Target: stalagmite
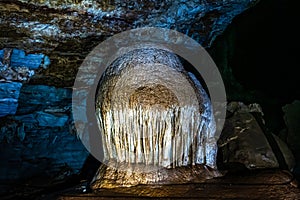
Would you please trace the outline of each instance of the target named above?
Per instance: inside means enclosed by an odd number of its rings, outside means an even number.
[[[217,138],[215,136],[215,125],[210,102],[208,96],[195,76],[184,69],[178,57],[169,51],[153,48],[145,48],[132,51],[115,60],[106,70],[99,83],[96,100],[96,114],[102,135],[105,163],[101,166],[94,179],[92,185],[94,189],[124,186],[131,186],[139,184],[153,184],[199,182],[220,175],[216,169]]]

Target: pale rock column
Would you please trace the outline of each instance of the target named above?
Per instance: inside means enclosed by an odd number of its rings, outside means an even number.
[[[161,184],[195,182],[201,182],[221,174],[216,170],[217,140],[215,136],[215,123],[209,98],[202,86],[195,76],[184,69],[178,57],[169,51],[152,48],[145,48],[132,51],[114,61],[106,70],[99,83],[96,100],[96,114],[102,135],[105,164],[101,166],[96,175],[91,187],[95,189],[104,188],[110,188],[122,186],[132,186],[140,184]]]

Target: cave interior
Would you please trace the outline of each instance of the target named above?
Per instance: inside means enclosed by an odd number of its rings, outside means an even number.
[[[297,27],[298,8],[295,0],[225,1],[203,1],[181,0],[176,3],[168,0],[124,1],[115,0],[95,1],[99,7],[84,8],[76,5],[83,5],[83,1],[39,1],[16,1],[0,1],[0,159],[0,199],[28,199],[57,198],[70,187],[79,194],[91,193],[89,185],[101,163],[89,154],[78,138],[72,117],[72,88],[77,71],[83,60],[96,45],[113,35],[126,30],[146,26],[154,26],[174,29],[193,38],[205,48],[216,64],[224,81],[228,103],[232,109],[236,104],[247,106],[258,103],[262,110],[263,116],[252,115],[261,128],[252,130],[266,136],[277,164],[266,163],[264,169],[273,171],[284,170],[289,171],[291,177],[288,185],[297,185],[297,180],[300,180],[300,98],[298,66],[298,53],[299,31]],[[282,180],[264,178],[260,170],[249,169],[246,161],[232,155],[237,152],[229,148],[244,148],[229,144],[228,150],[220,147],[218,158],[218,168],[227,171],[236,178],[227,179],[237,181],[236,176],[241,177],[250,171],[258,177],[257,181],[265,182],[266,185],[278,182],[283,185]],[[249,112],[235,115],[234,113],[227,112],[228,122],[237,126],[238,120],[230,118],[232,116],[248,116]],[[277,143],[277,139],[284,143],[292,154],[294,158],[287,158],[284,150]],[[272,195],[287,195],[292,190],[297,197],[300,193],[297,189],[288,189],[284,193],[279,190]],[[201,77],[190,64],[182,60],[187,70]],[[186,191],[184,186],[174,186],[179,196]],[[201,194],[209,196],[216,188],[208,186],[208,191]],[[104,190],[103,194],[108,198],[112,194]],[[225,156],[234,161],[224,163]],[[280,171],[278,176],[289,179]],[[172,12],[176,12],[177,16],[172,18]],[[200,193],[190,193],[194,197]],[[205,13],[192,15],[196,12]]]

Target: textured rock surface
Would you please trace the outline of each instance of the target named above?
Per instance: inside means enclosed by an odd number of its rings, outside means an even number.
[[[223,131],[219,140],[218,143],[222,156],[223,162],[229,166],[232,164],[236,164],[238,163],[242,164],[249,169],[272,168],[278,168],[279,164],[275,155],[262,129],[254,117],[251,113],[254,112],[261,112],[261,108],[255,105],[255,104],[247,106],[242,103],[236,102],[231,102],[228,106],[229,117],[226,119]],[[295,163],[293,155],[285,143],[275,136],[274,136],[289,168],[290,169],[294,168]]]
[[[297,163],[296,162],[295,172],[299,177],[300,175],[300,156],[298,152],[300,151],[300,127],[299,123],[300,115],[300,101],[298,100],[297,100],[289,104],[286,105],[282,108],[285,114],[284,115],[285,122],[287,126],[287,132],[288,132],[287,136],[286,141],[289,145],[295,156]]]
[[[18,100],[21,87],[24,82],[28,82],[29,80],[39,68],[47,68],[50,63],[49,58],[42,54],[31,54],[25,55],[24,51],[17,49],[5,48],[7,49],[0,49],[0,117],[8,115],[12,115],[16,112],[18,104]]]
[[[0,169],[0,181],[9,180],[11,181],[33,177],[39,175],[43,177],[53,178],[60,173],[64,173],[68,176],[79,172],[87,156],[87,152],[76,135],[74,127],[72,126],[70,105],[71,99],[71,89],[59,89],[52,87],[40,85],[30,86],[32,85],[24,85],[20,91],[19,102],[19,106],[17,112],[14,116],[10,116],[2,117],[0,121],[0,158],[1,162]]]
[[[6,80],[0,83],[0,116],[18,113],[14,116],[1,117],[1,143],[6,145],[1,151],[1,156],[5,156],[2,167],[6,169],[11,168],[12,177],[23,178],[38,173],[32,165],[43,170],[45,166],[41,159],[52,161],[48,166],[58,166],[63,162],[77,170],[86,156],[82,154],[83,148],[74,135],[69,134],[70,118],[70,90],[42,86],[49,85],[64,88],[72,87],[77,70],[84,58],[97,44],[113,34],[136,27],[153,26],[163,27],[176,29],[191,36],[206,47],[210,45],[217,35],[221,34],[234,17],[249,7],[255,4],[256,0],[213,1],[187,0],[173,1],[165,0],[160,2],[151,0],[143,1],[120,1],[66,0],[62,1],[38,0],[26,1],[22,0],[0,1],[0,56],[4,56],[4,48],[15,48],[13,56],[4,71],[3,66],[8,63],[2,59],[0,68],[0,80]],[[36,71],[37,63],[41,62],[41,57],[45,58],[43,62],[48,65],[51,60],[51,65],[45,69],[41,64]],[[31,163],[27,173],[21,173],[17,170],[24,172],[26,160],[30,160]],[[58,149],[57,154],[44,152],[45,146],[49,149]],[[19,89],[27,80],[32,86],[26,85],[19,93]],[[68,149],[63,152],[63,145],[67,145]],[[8,178],[3,170],[3,178]],[[74,157],[69,154],[74,150]],[[31,146],[36,147],[29,152]],[[75,158],[83,156],[75,162]],[[10,91],[11,86],[16,90]],[[58,168],[52,167],[55,172]],[[30,70],[35,70],[33,75]],[[5,157],[11,154],[11,158]],[[18,82],[8,82],[8,80]],[[14,68],[15,63],[18,67]]]
[[[295,182],[291,174],[285,171],[276,170],[265,170],[251,171],[242,175],[238,174],[225,176],[220,178],[208,180],[206,183],[190,184],[186,184],[160,185],[156,186],[150,185],[139,185],[131,188],[123,187],[108,189],[103,189],[98,193],[89,193],[83,194],[79,191],[75,189],[66,192],[57,199],[61,200],[76,200],[93,199],[102,200],[112,198],[112,199],[125,200],[129,198],[136,200],[153,198],[158,199],[183,199],[187,200],[196,199],[245,199],[249,200],[266,199],[275,199],[279,200],[294,199],[298,199],[300,192],[299,188],[294,187]]]
[[[285,114],[284,117],[288,130],[288,135],[287,142],[291,147],[292,150],[296,152],[298,152],[300,149],[299,145],[300,141],[300,127],[299,123],[300,111],[300,100],[299,102],[298,100],[286,105],[282,108]]]
[[[215,122],[212,113],[212,107],[208,96],[198,81],[189,76],[195,76],[185,71],[177,56],[167,51],[153,48],[146,48],[132,51],[119,58],[107,68],[99,84],[96,112],[103,140],[104,158],[110,164],[112,160],[117,162],[115,166],[122,165],[122,167],[115,170],[109,165],[110,172],[102,172],[104,168],[96,175],[96,181],[101,180],[103,175],[106,179],[116,172],[115,184],[126,185],[133,185],[151,183],[162,183],[169,184],[173,176],[182,176],[181,182],[190,182],[192,178],[188,174],[185,178],[184,173],[189,173],[188,169],[180,172],[181,167],[186,166],[203,165],[216,169],[217,141]],[[205,175],[206,170],[202,171],[203,175],[197,178],[202,180],[213,177],[213,173]],[[110,180],[108,184],[97,184],[103,187],[112,187]],[[131,173],[137,173],[135,177],[131,177]],[[165,168],[176,168],[173,170],[165,170]],[[175,177],[173,183],[179,182]],[[133,172],[122,172],[127,169]],[[164,171],[165,175],[160,175]],[[217,171],[214,175],[218,175]],[[202,166],[200,168],[206,169]]]
[[[20,91],[22,84],[23,83],[15,82],[6,82],[2,81],[4,82],[0,82],[0,117],[2,117],[11,114],[15,114],[17,109],[18,104],[18,100]]]
[[[104,165],[101,165],[96,175],[94,180],[91,185],[92,189],[96,191],[101,192],[103,188],[113,188],[132,187],[140,185],[163,185],[176,184],[197,183],[201,183],[205,182],[209,179],[221,176],[223,175],[220,172],[204,165],[195,165],[169,169],[165,168],[159,168],[158,170],[154,170],[149,167],[149,172],[145,171],[145,167],[142,163],[140,166],[134,165],[129,166],[124,163],[113,164],[115,165],[109,164],[108,166]],[[130,191],[127,193],[131,193]]]
[[[72,127],[71,110],[71,90],[62,88],[60,89],[43,85],[30,85],[24,84],[33,76],[35,72],[41,68],[46,68],[50,63],[49,58],[42,54],[27,54],[23,51],[18,49],[4,49],[0,51],[0,76],[1,80],[0,85],[0,142],[1,146],[0,151],[0,181],[7,180],[11,181],[28,178],[39,175],[50,178],[55,174],[63,173],[67,176],[78,173],[82,166],[87,154],[83,146],[76,137],[74,127]]]
[[[222,33],[235,16],[256,3],[256,0],[237,0],[231,1],[218,0],[214,1],[198,0],[186,0],[174,1],[166,0],[158,2],[153,0],[141,1],[96,1],[92,0],[76,1],[62,1],[54,2],[46,0],[44,1],[19,1],[17,0],[0,2],[0,10],[1,14],[0,23],[0,28],[6,31],[1,33],[0,38],[0,49],[9,46],[24,49],[28,52],[42,52],[50,57],[52,64],[48,69],[40,72],[31,83],[48,84],[58,86],[72,86],[79,65],[83,59],[92,48],[104,39],[116,33],[138,27],[152,26],[159,27],[171,28],[187,34],[200,42],[203,46],[208,47],[218,35]]]

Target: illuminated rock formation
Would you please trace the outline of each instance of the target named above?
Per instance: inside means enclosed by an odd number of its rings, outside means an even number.
[[[107,166],[102,166],[95,178],[94,188],[103,187],[114,187],[118,185],[127,186],[139,184],[168,183],[196,181],[201,181],[219,175],[216,170],[216,156],[217,150],[215,132],[215,125],[210,102],[207,94],[193,74],[186,72],[177,56],[167,51],[149,48],[132,51],[117,59],[106,71],[100,82],[97,98],[97,117],[103,140],[104,155]]]

